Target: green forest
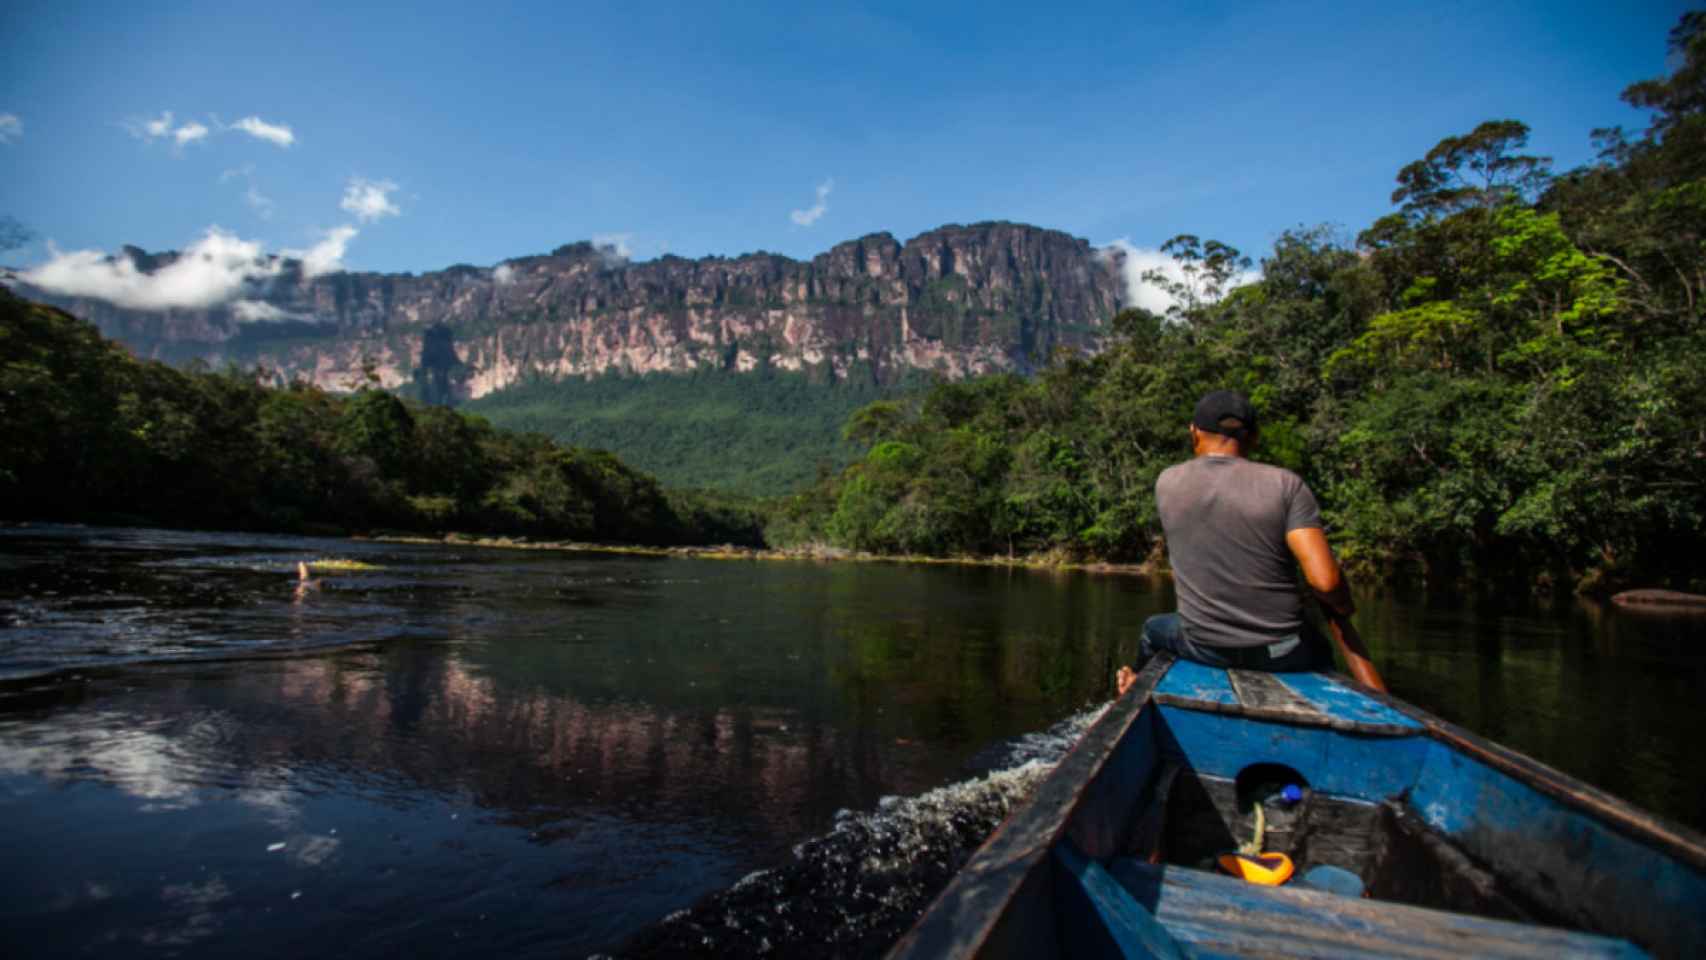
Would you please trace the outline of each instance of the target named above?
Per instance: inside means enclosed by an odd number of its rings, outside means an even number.
[[[1354,570],[1420,574],[1432,582],[1514,577],[1587,589],[1633,579],[1699,584],[1706,481],[1706,13],[1685,15],[1670,37],[1674,73],[1627,88],[1622,99],[1653,117],[1645,131],[1594,130],[1598,161],[1561,173],[1525,150],[1529,128],[1517,120],[1492,120],[1440,144],[1397,172],[1392,211],[1350,239],[1331,227],[1291,229],[1262,261],[1260,282],[1227,289],[1249,262],[1239,251],[1213,241],[1180,235],[1166,247],[1186,271],[1167,316],[1128,310],[1112,320],[1112,340],[1095,356],[1062,356],[1034,380],[1005,377],[938,386],[924,395],[870,404],[848,420],[845,435],[866,451],[858,462],[777,507],[771,538],[812,539],[883,553],[1032,555],[1137,561],[1156,550],[1158,533],[1152,490],[1158,472],[1188,455],[1185,427],[1198,396],[1225,386],[1249,393],[1263,415],[1261,458],[1300,471],[1318,495],[1340,555]]]
[[[841,426],[853,412],[868,403],[920,389],[920,382],[903,378],[893,385],[843,381],[827,385],[801,373],[770,369],[745,372],[709,369],[688,374],[608,375],[592,378],[536,379],[464,405],[500,427],[545,433],[566,443],[616,451],[626,461],[673,486],[702,487],[765,497],[788,493],[814,482],[820,470],[839,471],[864,452],[841,437]]]
[[[0,288],[0,476],[0,515],[8,518],[157,523],[182,526],[332,533],[367,531],[463,532],[657,545],[761,542],[759,520],[753,510],[704,495],[672,493],[608,453],[565,446],[541,435],[498,430],[481,418],[441,407],[406,404],[387,392],[370,388],[339,396],[301,383],[275,390],[264,371],[182,369],[134,358],[87,323],[54,308],[25,302]]]

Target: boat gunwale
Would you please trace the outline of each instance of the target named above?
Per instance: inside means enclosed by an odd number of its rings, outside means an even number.
[[[1130,690],[1115,701],[1024,805],[1007,817],[974,853],[886,955],[891,960],[945,956],[974,956],[982,949],[1025,882],[1046,859],[1048,851],[1064,836],[1088,789],[1145,709],[1167,706],[1204,712],[1232,713],[1206,704],[1179,702],[1172,696],[1154,692],[1176,659],[1164,651],[1150,658]],[[1414,705],[1338,674],[1335,681],[1421,724],[1406,735],[1425,736],[1489,766],[1499,772],[1640,842],[1657,847],[1696,869],[1706,870],[1706,837],[1683,825],[1672,823],[1512,749],[1479,736]],[[944,908],[945,903],[990,899],[970,934],[957,934],[951,927],[965,918],[965,911]],[[1253,720],[1311,726],[1294,720],[1249,716]],[[1001,889],[977,890],[992,878],[998,879]],[[1029,845],[1011,852],[1003,847],[1016,842]],[[1064,797],[1046,797],[1044,793],[1064,791]],[[1096,756],[1083,753],[1088,744]]]
[[[1366,686],[1342,675],[1334,679],[1364,695],[1419,722],[1424,734],[1567,806],[1575,808],[1636,841],[1658,846],[1699,870],[1706,871],[1706,836],[1688,827],[1666,820],[1518,751],[1481,736],[1384,692]]]
[[[1174,661],[1172,653],[1162,652],[1150,659],[1127,692],[1116,699],[1023,805],[1008,816],[973,854],[886,955],[891,960],[976,955],[984,947],[1011,904],[1037,869],[1047,867],[1049,851],[1064,837],[1089,788],[1146,709],[1157,709],[1152,693]],[[976,927],[966,932],[954,928],[970,915]],[[984,908],[974,913],[950,905],[960,904]]]

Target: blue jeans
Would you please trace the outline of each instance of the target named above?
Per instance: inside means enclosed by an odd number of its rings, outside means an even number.
[[[1331,670],[1334,664],[1331,648],[1327,640],[1306,620],[1297,634],[1278,638],[1270,645],[1244,648],[1219,647],[1191,641],[1178,613],[1152,615],[1145,623],[1140,639],[1139,664],[1145,663],[1156,651],[1167,650],[1182,658],[1212,666],[1287,672]]]

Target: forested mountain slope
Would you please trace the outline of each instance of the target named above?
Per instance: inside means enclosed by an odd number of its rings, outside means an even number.
[[[915,373],[890,383],[823,382],[795,372],[706,370],[688,374],[612,375],[591,378],[535,379],[467,403],[462,409],[479,414],[502,428],[542,432],[568,444],[615,451],[623,460],[675,487],[706,488],[755,495],[789,494],[814,482],[822,471],[837,472],[856,459],[862,450],[842,437],[843,424],[856,410],[870,402],[909,395],[928,386],[928,377]]]

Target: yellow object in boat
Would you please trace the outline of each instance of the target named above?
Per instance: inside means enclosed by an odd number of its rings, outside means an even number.
[[[1221,869],[1252,884],[1277,886],[1285,883],[1293,874],[1294,866],[1290,858],[1284,853],[1261,853],[1257,854],[1229,853],[1219,857],[1218,862]]]

